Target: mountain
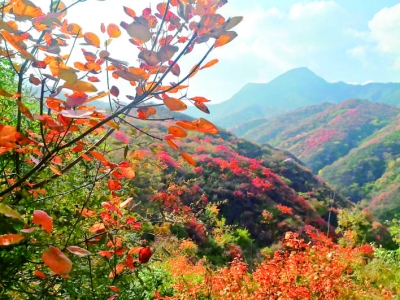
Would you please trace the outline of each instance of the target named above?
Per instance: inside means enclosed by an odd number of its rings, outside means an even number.
[[[251,83],[247,84],[230,99],[221,103],[209,106],[211,113],[209,120],[222,127],[229,129],[254,119],[263,118],[269,119],[295,109],[311,105],[316,105],[325,102],[338,103],[351,98],[365,99],[375,102],[380,102],[396,106],[400,104],[400,83],[372,83],[364,85],[353,85],[342,82],[330,83],[317,75],[307,68],[299,68],[288,71],[268,83]],[[194,107],[190,107],[186,113],[194,117],[205,116]]]
[[[338,159],[345,155],[352,149],[358,147],[363,140],[390,123],[400,113],[400,109],[389,105],[362,100],[351,99],[335,105],[326,103],[299,109],[283,115],[256,127],[243,135],[258,142],[267,142],[276,147],[284,149],[292,153],[301,160],[316,173],[324,167],[333,163]]]
[[[264,247],[272,244],[282,237],[287,230],[297,231],[299,227],[313,226],[325,232],[330,225],[335,227],[337,208],[350,207],[351,203],[341,196],[333,191],[331,187],[311,173],[299,160],[286,151],[276,149],[268,145],[260,145],[240,138],[220,128],[218,135],[205,135],[194,132],[188,132],[188,137],[183,141],[176,140],[176,144],[186,153],[190,153],[197,163],[196,168],[183,161],[178,152],[171,150],[167,145],[156,142],[150,147],[154,150],[147,155],[155,155],[160,161],[161,178],[168,181],[169,175],[173,174],[176,181],[186,186],[187,193],[180,198],[188,206],[202,199],[217,204],[228,225],[238,225],[247,229],[260,247]],[[160,135],[168,130],[164,123],[153,123],[147,134]],[[165,115],[158,109],[158,117],[177,116],[177,113]],[[148,123],[134,121],[136,127],[148,126]],[[141,182],[132,182],[136,186],[140,186]]]
[[[320,173],[321,177],[328,181],[339,191],[354,201],[367,200],[368,208],[378,217],[382,220],[390,220],[396,216],[400,210],[400,133],[400,116],[399,116],[388,125],[367,138],[357,147],[331,165],[324,168]]]

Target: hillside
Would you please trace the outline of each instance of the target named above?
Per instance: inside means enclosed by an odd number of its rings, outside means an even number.
[[[268,142],[272,145],[279,148],[285,149],[294,154],[316,173],[324,167],[333,163],[341,157],[346,155],[350,150],[357,147],[364,139],[390,123],[400,113],[400,109],[384,104],[371,102],[364,100],[351,99],[336,105],[323,104],[300,109],[277,118],[257,127],[252,131],[245,134],[245,137],[253,137],[255,141],[262,142]]]
[[[397,215],[400,207],[399,198],[400,177],[398,176],[400,169],[400,117],[397,117],[394,121],[366,139],[361,144],[358,148],[354,149],[347,155],[341,158],[333,164],[322,169],[321,176],[328,181],[342,193],[354,201],[358,201],[364,199],[369,201],[369,208],[377,216],[383,220],[390,219]]]
[[[226,219],[227,224],[238,225],[248,229],[252,236],[260,246],[270,245],[288,230],[297,230],[309,224],[326,232],[330,206],[333,210],[331,217],[331,226],[336,224],[336,208],[343,207],[349,207],[349,203],[341,195],[337,195],[333,204],[331,199],[335,193],[328,185],[316,177],[298,160],[289,153],[266,145],[259,145],[239,138],[221,129],[219,135],[214,136],[190,133],[183,144],[177,141],[177,145],[182,147],[184,152],[193,153],[193,157],[197,162],[197,166],[193,167],[185,163],[167,146],[163,145],[161,149],[157,147],[156,155],[164,164],[166,174],[178,171],[174,178],[183,182],[191,179],[191,183],[186,183],[188,189],[194,188],[196,192],[183,200],[188,205],[204,194],[208,200],[219,204],[220,212]],[[165,125],[161,124],[148,132],[155,135],[166,131]],[[289,208],[290,213],[285,213],[281,211],[280,205]]]
[[[365,99],[375,102],[379,102],[399,106],[400,92],[400,83],[372,83],[364,85],[353,85],[342,82],[330,83],[315,74],[307,68],[297,68],[289,71],[276,78],[268,83],[248,83],[231,98],[221,103],[209,106],[211,113],[209,120],[220,126],[229,129],[254,119],[263,118],[271,118],[292,110],[306,106],[315,105],[325,102],[338,103],[351,98]],[[195,107],[190,107],[186,113],[194,117],[205,116],[202,112],[198,111]]]

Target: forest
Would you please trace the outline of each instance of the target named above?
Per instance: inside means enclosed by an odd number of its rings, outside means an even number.
[[[118,7],[121,18],[119,25],[92,17],[98,23],[97,32],[86,31],[87,19],[74,24],[84,0],[66,1],[0,0],[0,299],[344,299],[395,299],[400,293],[400,224],[395,205],[381,206],[397,195],[387,188],[396,184],[397,154],[385,155],[385,175],[381,180],[359,183],[358,189],[346,190],[352,167],[345,165],[338,171],[328,171],[346,155],[357,155],[373,165],[369,155],[361,152],[369,146],[383,144],[382,137],[388,136],[394,142],[389,146],[397,150],[395,121],[398,111],[385,106],[352,99],[337,105],[325,104],[292,114],[293,122],[303,134],[300,138],[293,128],[272,124],[259,136],[270,136],[270,144],[238,136],[205,119],[210,113],[210,100],[189,90],[198,73],[212,72],[224,57],[216,58],[219,47],[231,47],[240,36],[234,31],[245,18],[238,16],[222,15],[222,8],[230,4],[225,0],[170,0],[143,7],[144,3]],[[184,112],[188,109],[198,109],[202,117],[194,118]],[[337,136],[354,141],[354,145],[335,143]],[[363,136],[345,126],[362,126]],[[333,144],[323,152],[317,149],[330,140]],[[369,194],[371,203],[357,203]],[[350,149],[360,145],[362,150],[348,154]],[[118,2],[104,0],[108,5],[118,6]],[[375,199],[385,192],[385,202]],[[309,119],[300,124],[301,113]],[[323,177],[315,175],[322,168]]]

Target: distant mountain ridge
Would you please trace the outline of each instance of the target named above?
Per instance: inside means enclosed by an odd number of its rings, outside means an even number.
[[[380,102],[396,106],[400,105],[400,83],[371,83],[363,85],[355,85],[342,82],[329,83],[324,79],[320,77],[307,68],[297,68],[284,73],[268,83],[248,83],[232,97],[228,101],[213,105],[209,105],[211,115],[207,118],[217,125],[229,129],[249,121],[260,118],[265,118],[270,119],[289,111],[299,108],[307,106],[320,104],[324,102],[339,103],[351,98],[355,98],[369,100],[373,102]],[[205,115],[194,107],[189,107],[186,113],[194,117],[204,116]]]

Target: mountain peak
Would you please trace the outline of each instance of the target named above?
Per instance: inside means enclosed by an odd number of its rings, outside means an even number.
[[[292,69],[284,73],[271,81],[270,84],[287,85],[291,86],[300,84],[302,85],[306,84],[309,85],[324,84],[328,83],[323,79],[306,67],[301,67],[299,68]]]

